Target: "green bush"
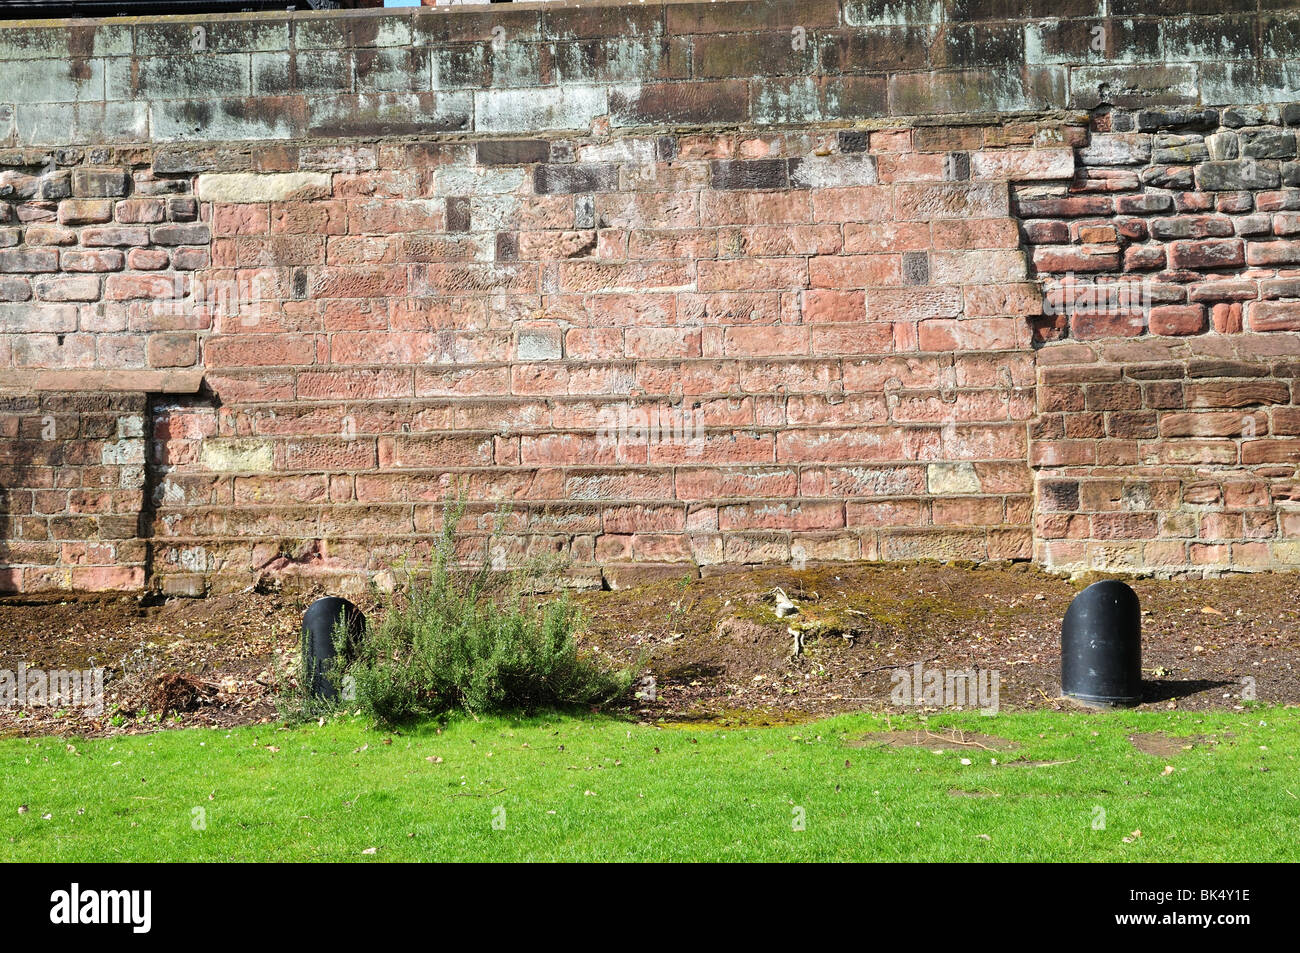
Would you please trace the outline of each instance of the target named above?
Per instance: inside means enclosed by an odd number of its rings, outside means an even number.
[[[603,704],[624,693],[632,681],[632,672],[611,670],[578,650],[577,635],[582,625],[581,613],[565,594],[540,601],[535,594],[537,567],[510,573],[504,583],[486,556],[476,571],[458,570],[454,531],[464,511],[464,503],[448,504],[428,572],[404,573],[408,581],[386,600],[369,625],[346,674],[354,681],[357,706],[379,721],[397,722],[459,710],[473,714]]]

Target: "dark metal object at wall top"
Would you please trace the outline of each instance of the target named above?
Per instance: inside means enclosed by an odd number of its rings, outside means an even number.
[[[1093,705],[1108,706],[1131,706],[1141,702],[1141,618],[1139,598],[1131,587],[1117,580],[1104,580],[1088,587],[1076,596],[1066,612],[1062,626],[1062,695]]]
[[[116,16],[171,15],[193,14],[324,9],[341,9],[376,6],[363,0],[251,0],[0,0],[0,19],[59,18],[104,18]]]

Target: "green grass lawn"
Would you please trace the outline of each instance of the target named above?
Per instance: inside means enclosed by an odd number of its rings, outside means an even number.
[[[0,861],[327,860],[903,860],[1292,861],[1300,859],[1300,709],[1260,708],[1244,712],[944,714],[927,719],[852,715],[798,726],[746,729],[688,726],[650,727],[599,716],[469,720],[397,732],[372,730],[350,716],[297,728],[194,729],[89,741],[46,738],[0,740]],[[887,728],[959,728],[1011,738],[1021,746],[1014,752],[847,746],[846,739]],[[1160,758],[1136,751],[1127,738],[1134,731],[1207,736],[1218,741]]]

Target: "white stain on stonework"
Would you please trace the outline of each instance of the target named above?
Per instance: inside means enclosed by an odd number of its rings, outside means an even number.
[[[205,469],[216,472],[269,472],[273,467],[273,447],[271,441],[264,440],[232,438],[230,439],[210,439],[204,442],[200,454],[200,463]]]
[[[226,203],[263,203],[327,198],[331,194],[332,176],[325,172],[297,172],[293,173],[223,173],[201,174],[198,179],[198,197],[203,201]]]
[[[492,231],[509,229],[517,219],[520,209],[520,196],[511,194],[472,196],[470,202],[471,231]],[[492,260],[493,255],[490,247],[480,256],[482,260]]]
[[[555,130],[587,130],[595,118],[608,114],[607,88],[592,86],[568,86],[551,88],[482,90],[474,92],[474,110],[477,129],[485,133]]]
[[[768,124],[818,120],[822,118],[821,91],[815,80],[805,76],[784,84],[765,84],[758,90],[754,102],[754,122],[761,124]]]
[[[968,462],[929,464],[927,468],[927,484],[928,492],[933,495],[951,495],[980,493],[982,488],[978,475],[973,464]]]
[[[141,439],[125,439],[109,444],[105,444],[101,451],[101,463],[106,466],[137,465],[144,464],[144,445]]]
[[[817,188],[831,188],[875,185],[879,182],[875,157],[859,155],[842,155],[820,156],[814,154],[804,158],[793,171],[791,176],[792,182],[796,187]]]
[[[518,192],[527,177],[524,169],[515,167],[500,168],[460,166],[442,166],[434,174],[434,191],[437,196],[465,196],[502,195]]]
[[[176,553],[176,561],[182,569],[192,572],[203,572],[208,570],[208,554],[204,548],[195,546],[182,549]]]

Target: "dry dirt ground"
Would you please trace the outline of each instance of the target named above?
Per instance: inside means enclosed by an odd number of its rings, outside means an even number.
[[[984,568],[920,563],[906,566],[854,565],[804,570],[774,569],[724,574],[691,581],[666,580],[622,591],[577,595],[588,620],[584,642],[598,653],[644,665],[655,680],[655,700],[627,700],[632,714],[644,719],[695,720],[761,725],[851,710],[890,710],[891,671],[918,662],[945,670],[991,669],[1000,674],[1000,709],[1057,708],[1070,704],[1059,699],[1060,619],[1084,581],[1068,581],[1021,564]],[[106,667],[106,711],[96,718],[75,710],[0,708],[0,734],[103,734],[199,724],[229,725],[274,719],[277,680],[294,671],[302,612],[318,593],[288,592],[172,600],[152,606],[133,596],[11,597],[0,598],[0,669]],[[1255,698],[1264,703],[1300,703],[1300,574],[1239,575],[1203,580],[1129,580],[1142,599],[1145,707],[1192,709],[1241,706],[1247,677],[1253,677]],[[777,619],[772,592],[779,587],[800,608],[793,617]],[[802,654],[793,655],[792,624],[804,630]]]

